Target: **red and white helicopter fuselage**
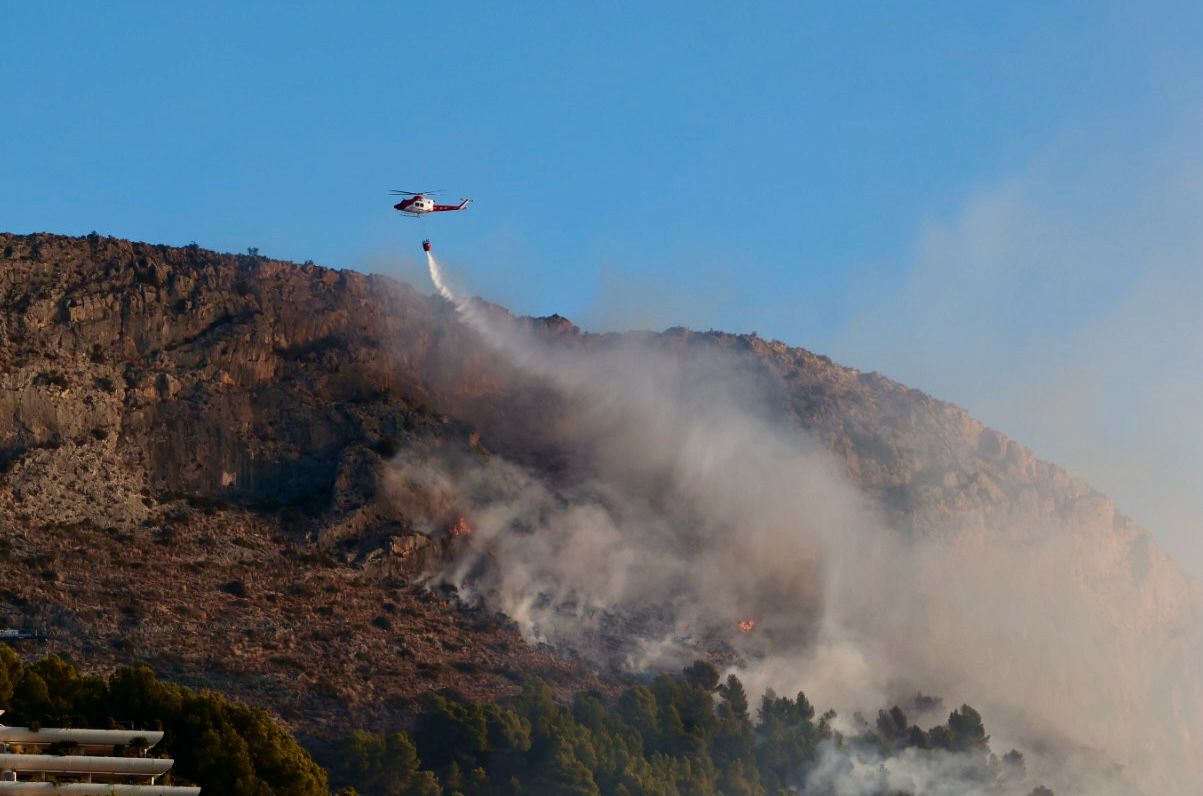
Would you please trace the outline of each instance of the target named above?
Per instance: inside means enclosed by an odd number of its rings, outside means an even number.
[[[409,194],[406,198],[394,205],[394,209],[411,216],[419,216],[431,213],[464,210],[473,200],[469,199],[462,199],[458,205],[448,205],[438,204],[429,195],[421,193],[395,192]]]

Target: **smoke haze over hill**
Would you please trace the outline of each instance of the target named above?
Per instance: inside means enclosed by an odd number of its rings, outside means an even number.
[[[460,498],[474,530],[468,553],[453,562],[445,576],[517,620],[528,638],[572,650],[593,661],[642,671],[676,667],[700,651],[718,653],[755,689],[804,690],[814,701],[851,713],[926,690],[983,707],[998,740],[1044,751],[1035,763],[1064,792],[1125,792],[1125,777],[1154,782],[1165,792],[1189,793],[1199,780],[1199,694],[1192,670],[1201,651],[1197,624],[1151,645],[1145,629],[1118,625],[1103,584],[1090,581],[1098,554],[1082,548],[1108,544],[1080,522],[996,523],[984,528],[945,528],[937,535],[894,529],[885,515],[846,479],[839,462],[791,418],[772,379],[753,359],[711,344],[685,345],[648,335],[618,336],[588,347],[453,294],[433,257],[429,262],[439,290],[497,353],[559,390],[573,410],[556,419],[579,467],[566,483],[501,457],[442,461],[434,479]],[[400,460],[397,479],[430,478],[430,461]],[[1189,595],[1167,592],[1153,598],[1190,617]],[[1105,772],[1104,759],[1122,761],[1128,773]],[[758,623],[750,634],[738,626],[749,617]]]
[[[1203,166],[1197,150],[1203,123],[1195,110],[1154,133],[1134,138],[1088,132],[1065,136],[1015,171],[974,188],[953,211],[927,217],[906,254],[881,264],[850,300],[843,329],[824,340],[824,347],[845,361],[880,370],[962,405],[1100,488],[1149,528],[1195,578],[1203,576],[1203,427],[1196,418],[1203,398],[1203,238],[1198,220],[1203,212]]]

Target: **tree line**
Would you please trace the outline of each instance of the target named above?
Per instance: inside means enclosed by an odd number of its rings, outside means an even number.
[[[628,688],[614,700],[586,692],[563,704],[544,681],[529,682],[517,696],[495,703],[471,701],[450,693],[431,695],[412,730],[387,733],[352,732],[345,740],[330,771],[343,796],[441,796],[495,796],[560,794],[634,796],[762,796],[815,791],[807,785],[808,774],[824,748],[867,752],[882,760],[905,753],[933,759],[956,754],[961,774],[985,785],[1019,784],[1025,776],[1022,754],[1013,750],[1000,758],[991,753],[981,714],[966,704],[950,713],[946,722],[925,730],[910,722],[900,706],[880,711],[874,723],[856,716],[857,733],[847,736],[833,729],[834,710],[820,715],[802,692],[791,698],[765,692],[753,717],[745,687],[735,675],[722,682],[715,667],[699,661],[675,676],[662,675],[649,683]],[[1051,796],[1051,791],[1038,787],[1032,794]],[[904,796],[896,791],[882,791],[889,796]]]
[[[201,785],[207,793],[237,796],[329,796],[331,780],[341,796],[536,796],[565,794],[583,796],[760,796],[823,791],[808,779],[825,751],[859,752],[882,762],[900,754],[932,759],[956,755],[961,774],[984,786],[1013,787],[1025,781],[1023,755],[1013,750],[1000,757],[992,753],[981,715],[967,704],[951,712],[945,722],[925,729],[910,721],[901,706],[879,711],[875,721],[853,717],[854,732],[836,730],[834,710],[820,715],[802,692],[790,698],[766,691],[754,712],[743,684],[733,675],[722,681],[713,665],[699,661],[675,675],[664,675],[610,697],[584,692],[566,703],[542,679],[529,680],[518,695],[496,702],[472,701],[450,690],[427,696],[409,730],[349,733],[330,757],[329,773],[266,711],[158,679],[148,667],[123,667],[108,677],[83,675],[57,656],[26,664],[10,649],[0,645],[0,707],[29,726],[103,727],[129,726],[165,732],[155,750],[176,760],[167,782]],[[1032,796],[1052,796],[1051,791],[1037,786]],[[890,789],[882,796],[907,796]]]

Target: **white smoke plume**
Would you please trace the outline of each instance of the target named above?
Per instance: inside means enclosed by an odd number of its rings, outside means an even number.
[[[906,748],[887,755],[867,744],[840,744],[828,741],[820,745],[818,758],[809,768],[801,788],[803,793],[815,796],[879,796],[883,794],[922,794],[926,796],[1030,796],[1039,783],[1059,782],[1056,793],[1120,794],[1138,792],[1116,784],[1108,771],[1093,771],[1075,761],[1064,760],[1056,771],[1029,771],[1024,757],[1018,762],[992,755]],[[1067,782],[1064,774],[1073,770],[1073,782]]]
[[[1069,586],[1075,548],[1091,541],[1066,528],[1000,529],[995,535],[967,534],[961,541],[909,539],[891,528],[843,477],[832,459],[782,412],[763,376],[743,359],[701,346],[676,347],[657,336],[626,335],[586,348],[554,342],[523,323],[458,296],[430,255],[431,278],[463,319],[511,363],[557,387],[573,407],[572,441],[581,471],[565,485],[503,458],[397,462],[397,478],[435,478],[456,496],[474,528],[467,548],[442,575],[463,593],[511,616],[529,639],[570,650],[597,663],[644,671],[677,667],[702,653],[727,662],[754,692],[770,687],[789,693],[804,690],[815,703],[842,711],[872,710],[920,690],[980,708],[997,743],[1036,751],[1028,760],[1059,793],[1130,793],[1129,778],[1150,777],[1158,793],[1198,793],[1198,742],[1188,734],[1199,718],[1181,713],[1181,705],[1199,704],[1199,694],[1182,693],[1196,673],[1182,671],[1200,652],[1191,633],[1158,648],[1118,633]],[[910,782],[923,793],[963,792],[944,768],[902,771],[906,758],[880,765],[841,751],[845,759],[831,762],[828,791],[873,793],[874,783]],[[1127,770],[1083,786],[1085,773],[1103,771],[1102,759],[1121,761]],[[739,628],[749,618],[758,623],[750,633]],[[864,790],[850,784],[868,775]]]

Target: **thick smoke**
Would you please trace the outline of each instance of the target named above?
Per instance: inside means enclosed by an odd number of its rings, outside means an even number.
[[[908,748],[884,754],[872,744],[854,742],[840,744],[829,740],[820,745],[817,759],[809,768],[802,786],[803,793],[827,796],[879,796],[883,794],[922,794],[926,796],[1030,796],[1036,791],[1033,782],[1058,782],[1056,793],[1109,794],[1135,794],[1135,789],[1117,784],[1115,772],[1095,766],[1092,762],[1062,757],[1051,770],[1038,766],[1030,771],[1029,759],[1020,754],[1000,757],[982,752],[954,752]]]
[[[474,529],[468,545],[443,575],[464,593],[512,616],[529,639],[570,650],[597,663],[644,671],[676,667],[702,652],[727,663],[753,690],[804,691],[816,702],[845,712],[874,709],[921,690],[982,708],[998,748],[1028,748],[1030,766],[1060,793],[1107,792],[1098,780],[1084,786],[1086,774],[1099,775],[1104,757],[1124,763],[1128,774],[1107,773],[1108,790],[1132,792],[1119,781],[1147,777],[1158,792],[1195,792],[1198,744],[1189,734],[1200,695],[1181,692],[1200,653],[1193,631],[1157,647],[1116,629],[1072,587],[1077,549],[1093,541],[1070,528],[1006,529],[926,542],[895,532],[841,475],[837,463],[788,418],[767,379],[747,359],[695,345],[671,349],[663,337],[626,335],[589,348],[570,346],[531,332],[531,327],[456,296],[431,256],[431,278],[463,319],[511,363],[557,387],[573,408],[572,445],[581,470],[566,485],[496,456],[485,459],[398,461],[397,480],[434,479],[458,501]],[[947,766],[903,757],[888,764],[841,751],[842,759],[823,760],[832,793],[874,792],[875,783],[911,782],[923,792],[959,792]]]
[[[509,319],[486,314],[471,303],[457,300],[431,257],[435,285],[455,303],[462,317],[516,363],[559,386],[578,410],[574,441],[585,454],[588,472],[569,487],[552,487],[519,466],[497,460],[459,473],[459,493],[475,500],[472,554],[458,560],[450,577],[468,588],[484,590],[536,640],[580,647],[582,632],[640,639],[640,649],[622,650],[632,668],[675,664],[686,651],[710,643],[752,649],[771,637],[775,645],[809,645],[820,633],[824,588],[836,587],[838,567],[821,561],[866,532],[852,529],[874,522],[855,492],[838,477],[823,451],[798,432],[779,434],[751,370],[715,352],[697,354],[656,351],[637,340],[620,340],[607,350],[584,354],[540,340]],[[756,619],[756,633],[742,633],[738,622]]]

